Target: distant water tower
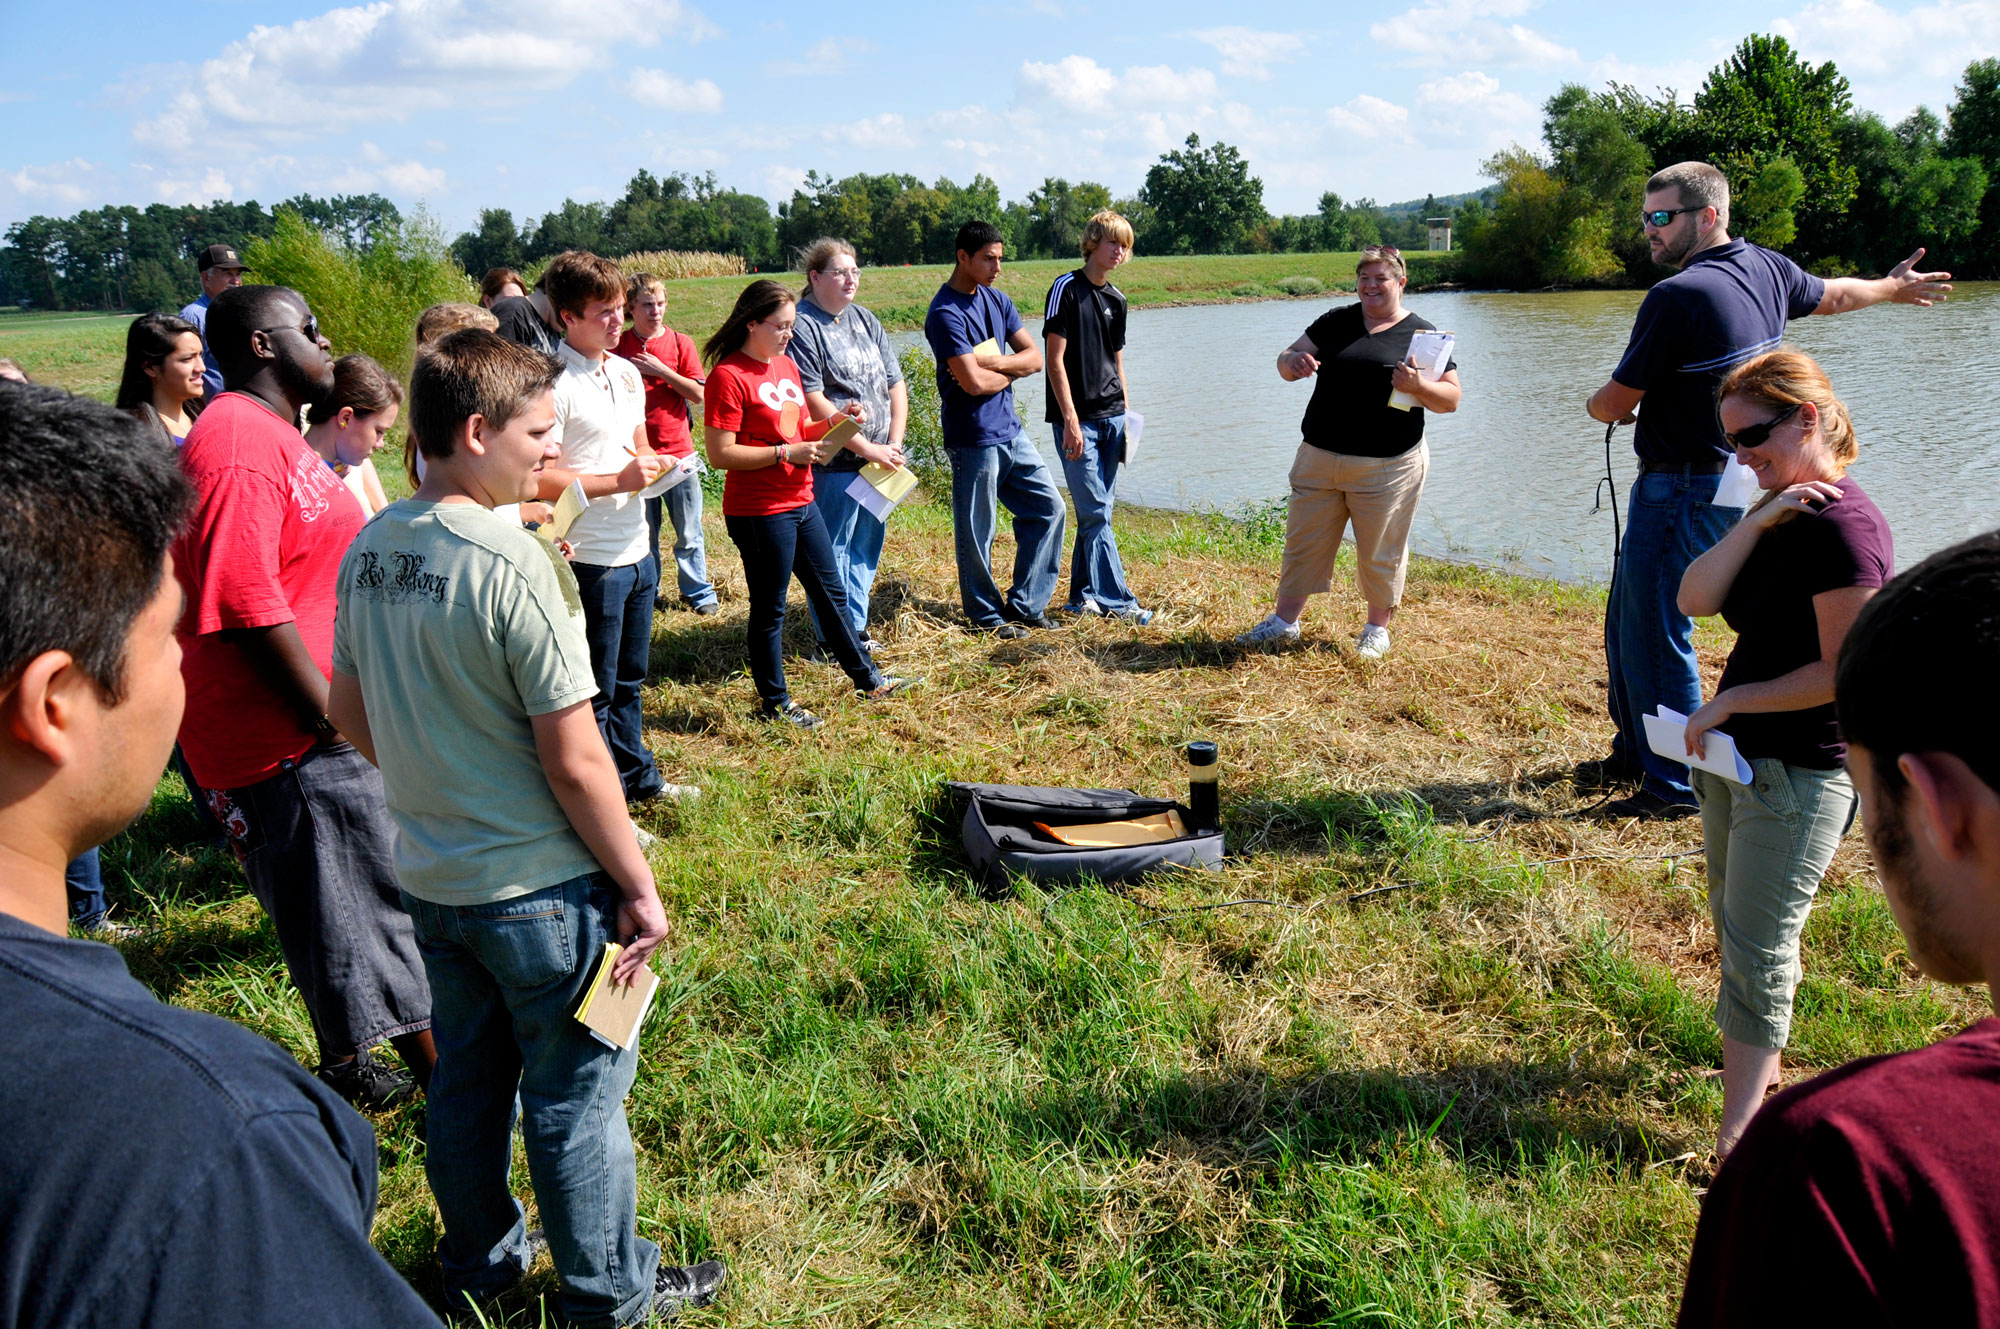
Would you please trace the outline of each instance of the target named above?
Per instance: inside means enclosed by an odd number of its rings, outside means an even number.
[[[1452,217],[1435,217],[1426,219],[1428,230],[1428,251],[1450,251],[1452,247]]]

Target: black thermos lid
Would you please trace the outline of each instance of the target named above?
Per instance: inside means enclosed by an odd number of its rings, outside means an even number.
[[[1218,747],[1214,741],[1193,741],[1186,746],[1186,756],[1189,763],[1195,766],[1207,766],[1216,764],[1218,760]]]

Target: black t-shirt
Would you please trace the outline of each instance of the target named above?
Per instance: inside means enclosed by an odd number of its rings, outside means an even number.
[[[523,296],[502,298],[491,305],[491,311],[499,322],[498,333],[504,338],[550,356],[557,356],[562,334],[544,322],[531,300]]]
[[[1301,427],[1305,443],[1343,455],[1382,458],[1398,456],[1416,446],[1423,439],[1425,411],[1419,406],[1404,412],[1388,405],[1394,366],[1408,358],[1414,332],[1435,330],[1434,325],[1407,310],[1401,321],[1377,334],[1368,335],[1360,303],[1330,310],[1306,329],[1321,364]]]
[[[1835,481],[1843,496],[1818,514],[1795,517],[1764,532],[1736,576],[1721,610],[1724,619],[1738,634],[1717,689],[1774,679],[1822,659],[1814,595],[1849,587],[1881,588],[1893,575],[1893,542],[1886,519],[1852,476]],[[1797,711],[1741,713],[1730,716],[1722,726],[1746,758],[1772,757],[1792,765],[1827,770],[1839,768],[1845,758],[1832,703]]]
[[[48,933],[0,914],[0,1292],[0,1326],[19,1327],[110,1325],[159,1329],[274,1325],[439,1327],[439,1319],[368,1243],[378,1186],[375,1140],[366,1122],[276,1045],[226,1021],[163,1004],[132,979],[115,949]]]
[[[1127,303],[1122,293],[1108,282],[1101,286],[1091,283],[1083,268],[1061,275],[1052,286],[1046,300],[1043,336],[1056,335],[1066,338],[1063,364],[1073,405],[1080,421],[1098,421],[1122,416],[1126,408],[1124,387],[1117,371],[1116,353],[1122,350],[1126,339]],[[1065,419],[1058,405],[1052,377],[1045,384],[1046,421],[1059,424]]]

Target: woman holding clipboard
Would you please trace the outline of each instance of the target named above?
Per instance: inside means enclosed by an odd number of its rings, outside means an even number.
[[[788,587],[796,572],[834,656],[862,694],[875,700],[906,691],[912,680],[881,675],[862,646],[852,624],[825,522],[814,502],[813,464],[829,454],[863,411],[857,405],[832,420],[811,422],[798,368],[786,354],[796,320],[795,296],[776,281],[758,280],[744,289],[729,317],[703,347],[704,359],[713,367],[705,387],[704,445],[709,465],[726,472],[723,502],[725,526],[742,557],[750,601],[749,636],[750,669],[760,697],[760,715],[811,731],[823,721],[789,697],[782,656],[782,636]]]
[[[1367,620],[1356,642],[1360,656],[1378,659],[1391,649],[1387,627],[1400,600],[1407,570],[1409,534],[1428,470],[1429,454],[1424,439],[1424,413],[1456,411],[1462,392],[1454,362],[1447,361],[1440,378],[1423,378],[1410,357],[1415,334],[1437,330],[1400,304],[1408,273],[1399,249],[1373,245],[1362,250],[1357,266],[1358,303],[1328,311],[1277,358],[1278,373],[1286,382],[1317,378],[1302,424],[1303,439],[1291,470],[1286,537],[1274,612],[1235,640],[1246,646],[1297,641],[1300,617],[1310,595],[1331,590],[1332,572],[1345,530],[1351,521],[1357,550],[1357,579],[1367,604]],[[1391,403],[1392,391],[1412,401],[1406,409]]]

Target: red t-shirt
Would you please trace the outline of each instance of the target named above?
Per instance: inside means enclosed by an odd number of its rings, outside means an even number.
[[[1855,1061],[1775,1097],[1761,1107],[1704,1198],[1679,1318],[1681,1328],[1826,1324],[2000,1326],[2000,1099],[2000,1019],[1988,1018],[1944,1041],[1916,1051]]]
[[[295,623],[317,667],[330,677],[338,563],[366,519],[353,494],[293,428],[255,400],[234,392],[220,395],[201,413],[178,455],[197,496],[194,512],[171,550],[188,605],[179,627],[187,700],[179,738],[196,780],[207,789],[230,789],[256,783],[308,750],[315,738],[292,708],[267,686],[238,647],[217,636],[223,630]]]
[[[804,389],[796,365],[783,354],[764,364],[739,351],[721,360],[705,384],[704,412],[707,429],[734,431],[739,445],[775,447],[821,437],[828,425],[807,423]],[[768,515],[792,510],[813,500],[813,478],[810,464],[790,464],[782,460],[773,466],[727,472],[722,510],[726,516]]]
[[[678,457],[692,454],[689,402],[663,379],[642,375],[645,386],[645,417],[648,434],[657,452]],[[677,373],[699,381],[702,377],[701,361],[690,337],[664,327],[659,335],[643,342],[633,330],[625,330],[614,353],[629,360],[641,353],[649,353]]]

